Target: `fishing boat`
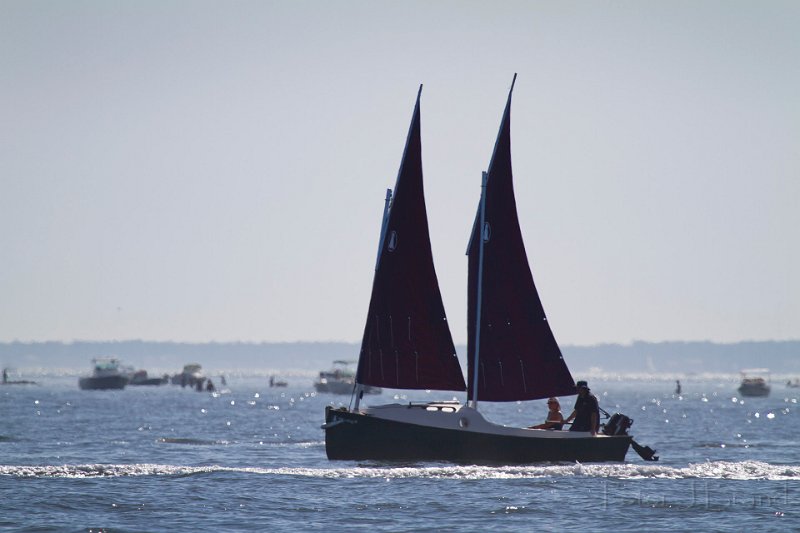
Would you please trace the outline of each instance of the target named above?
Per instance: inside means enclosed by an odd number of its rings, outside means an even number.
[[[769,369],[762,368],[756,369],[745,369],[741,371],[742,378],[739,386],[737,390],[742,396],[751,397],[762,397],[769,396],[771,389],[769,382]]]
[[[547,461],[623,461],[633,441],[625,427],[594,435],[588,432],[517,428],[491,423],[478,409],[479,401],[512,402],[578,394],[575,384],[548,323],[532,277],[520,229],[513,190],[510,143],[510,115],[512,83],[488,170],[482,174],[481,196],[468,247],[468,382],[464,380],[446,317],[432,257],[422,179],[420,124],[420,86],[394,190],[387,191],[370,303],[361,346],[351,408],[326,407],[324,428],[327,457],[336,460],[429,460],[462,463],[525,463]],[[363,388],[368,386],[445,391],[467,391],[467,401],[414,402],[361,407]],[[654,451],[644,446],[645,455],[655,461]]]
[[[93,370],[91,376],[79,378],[79,387],[83,390],[98,390],[123,389],[129,383],[129,375],[123,372],[119,360],[115,358],[97,358],[93,360]]]

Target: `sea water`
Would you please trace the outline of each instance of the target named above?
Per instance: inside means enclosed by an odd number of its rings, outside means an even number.
[[[37,385],[0,386],[0,529],[14,531],[306,531],[322,529],[330,531],[478,531],[483,530],[612,531],[783,531],[800,529],[800,466],[798,418],[800,391],[776,383],[768,398],[740,398],[734,377],[683,379],[681,395],[674,392],[675,382],[649,378],[594,379],[589,383],[605,411],[625,413],[635,420],[631,432],[639,442],[657,449],[660,462],[644,462],[631,449],[624,463],[570,463],[500,466],[477,466],[442,463],[328,462],[324,451],[323,412],[326,405],[348,405],[349,397],[314,393],[311,376],[290,378],[287,388],[270,388],[265,377],[228,377],[226,386],[211,394],[177,386],[129,387],[120,391],[80,391],[75,377],[39,376]],[[516,403],[484,403],[479,407],[490,421],[522,427],[543,421],[547,410],[543,401]],[[367,404],[460,398],[464,395],[438,392],[387,391],[364,399]],[[565,417],[574,398],[561,398]]]

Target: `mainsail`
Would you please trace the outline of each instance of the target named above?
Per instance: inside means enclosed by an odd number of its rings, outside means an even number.
[[[519,225],[513,187],[510,144],[510,112],[512,84],[485,183],[483,204],[485,225],[481,228],[480,206],[469,244],[468,305],[468,366],[469,400],[520,401],[575,394],[574,382],[550,328],[531,273]],[[479,347],[476,343],[479,286],[481,291]],[[481,270],[479,234],[483,239],[483,265]],[[475,348],[479,348],[478,368],[475,368]],[[476,391],[474,386],[476,370],[478,374]],[[479,285],[479,271],[483,273]]]
[[[361,384],[383,387],[405,389],[466,390],[446,316],[433,263],[424,196],[421,154],[419,92],[415,107],[392,199],[384,223],[367,319],[362,342],[356,381]]]

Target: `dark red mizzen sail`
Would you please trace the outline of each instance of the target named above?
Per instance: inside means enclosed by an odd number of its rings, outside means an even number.
[[[410,389],[462,390],[466,388],[447,321],[433,263],[424,196],[421,152],[419,94],[417,100],[381,244],[358,366],[356,381],[362,384],[389,388]]]
[[[485,192],[485,211],[481,321],[477,397],[474,390],[476,321],[478,300],[479,242],[481,213],[479,208],[469,245],[468,304],[468,378],[470,400],[501,401],[530,400],[576,393],[575,385],[547,321],[530,269],[519,225],[513,188],[510,143],[510,111],[512,84],[489,169]]]

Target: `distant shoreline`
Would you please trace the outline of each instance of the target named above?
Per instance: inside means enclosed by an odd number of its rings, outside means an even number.
[[[114,355],[139,368],[180,370],[185,363],[196,362],[208,368],[255,369],[292,369],[298,372],[315,372],[328,367],[334,359],[357,360],[359,344],[342,342],[234,343],[211,342],[207,343],[192,343],[127,340],[123,341],[24,342],[0,342],[0,365],[18,368],[50,368],[86,370],[94,357]],[[637,341],[630,344],[604,344],[593,346],[562,346],[562,353],[573,374],[666,374],[736,373],[744,367],[766,367],[776,374],[800,374],[800,340],[784,341],[747,341],[735,343],[691,342],[674,341],[654,343]],[[465,346],[456,346],[464,369]]]

